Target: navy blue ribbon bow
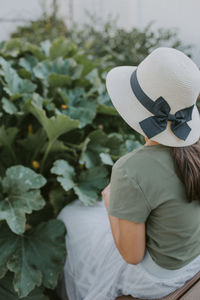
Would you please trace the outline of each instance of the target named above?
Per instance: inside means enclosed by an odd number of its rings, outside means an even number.
[[[136,69],[132,74],[130,80],[132,89],[135,95],[140,102],[147,110],[151,112],[154,116],[149,117],[140,122],[139,123],[143,131],[144,131],[148,138],[151,138],[165,130],[167,127],[168,121],[171,121],[171,125],[170,127],[174,134],[179,138],[185,141],[191,130],[191,129],[187,123],[189,121],[192,119],[192,112],[195,105],[179,110],[174,114],[170,114],[171,109],[169,105],[166,100],[162,97],[160,97],[155,101],[148,97],[141,88],[137,79]]]

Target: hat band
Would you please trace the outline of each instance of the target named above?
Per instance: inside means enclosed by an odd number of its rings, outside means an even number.
[[[182,109],[178,111],[174,114],[170,114],[171,109],[168,103],[162,96],[154,101],[145,94],[140,85],[137,78],[137,69],[131,74],[130,82],[132,90],[136,97],[143,106],[150,112],[154,115],[143,120],[139,122],[140,126],[149,139],[165,130],[167,127],[168,121],[172,121],[170,127],[173,133],[179,138],[185,141],[191,130],[191,129],[187,123],[189,121],[192,119],[192,112],[194,107],[194,103],[192,106]]]

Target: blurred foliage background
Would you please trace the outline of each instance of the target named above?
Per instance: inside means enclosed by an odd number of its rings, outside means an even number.
[[[142,30],[135,28],[128,30],[119,27],[116,18],[110,16],[106,22],[99,17],[87,13],[86,23],[80,25],[75,23],[68,29],[63,19],[60,19],[57,15],[57,8],[54,8],[54,13],[50,15],[44,13],[41,19],[30,22],[29,26],[18,27],[16,31],[12,33],[11,38],[19,38],[37,45],[46,39],[51,41],[60,36],[66,37],[74,43],[88,55],[93,58],[98,59],[100,63],[110,67],[118,65],[137,65],[154,49],[161,46],[173,47],[186,53],[190,58],[192,46],[183,44],[183,42],[179,39],[177,31],[162,28],[156,29],[158,30],[153,29],[153,21]],[[37,31],[37,35],[30,34]]]

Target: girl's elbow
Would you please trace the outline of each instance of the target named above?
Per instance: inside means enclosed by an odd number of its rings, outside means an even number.
[[[144,257],[144,253],[143,251],[139,253],[138,252],[136,253],[132,252],[131,255],[126,252],[120,251],[122,258],[129,264],[136,265],[140,263],[143,259]]]
[[[140,263],[143,259],[144,258],[131,258],[123,257],[125,261],[129,264],[136,265]]]

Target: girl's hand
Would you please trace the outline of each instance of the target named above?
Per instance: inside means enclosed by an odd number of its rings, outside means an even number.
[[[104,189],[101,193],[104,200],[104,204],[106,208],[107,209],[108,209],[108,205],[110,196],[110,182]]]

